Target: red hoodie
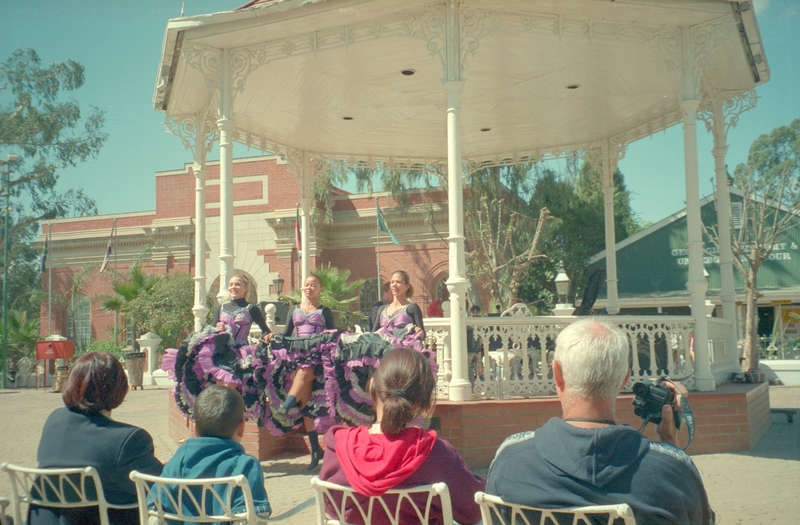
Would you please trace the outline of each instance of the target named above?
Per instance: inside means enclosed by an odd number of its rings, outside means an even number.
[[[368,427],[338,429],[334,435],[340,444],[336,451],[337,457],[350,485],[358,492],[367,496],[379,496],[409,478],[428,458],[436,441],[436,432],[414,427],[408,428],[395,435],[371,434]]]
[[[406,429],[397,435],[369,434],[369,427],[350,428],[342,427],[333,427],[324,438],[326,448],[320,478],[338,484],[351,486],[360,494],[367,496],[381,495],[391,488],[405,488],[439,482],[448,484],[455,521],[465,525],[479,522],[481,518],[479,507],[474,501],[474,493],[485,489],[485,480],[473,475],[456,450],[447,442],[437,438],[436,432],[415,427]],[[356,510],[347,514],[348,523],[360,523],[360,515]],[[388,516],[374,516],[373,524],[390,523]],[[441,523],[441,509],[431,515],[431,524]],[[401,523],[409,521],[402,518]]]

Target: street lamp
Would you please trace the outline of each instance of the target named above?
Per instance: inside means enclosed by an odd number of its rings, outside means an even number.
[[[280,296],[281,295],[284,283],[284,279],[283,279],[279,277],[273,280],[273,284],[276,296]]]
[[[554,309],[554,315],[572,315],[573,307],[568,301],[567,297],[569,293],[570,285],[570,279],[566,273],[564,268],[563,261],[559,261],[559,271],[554,280],[559,302]]]
[[[6,204],[4,216],[4,263],[3,278],[2,301],[3,314],[2,315],[3,328],[2,339],[2,377],[0,377],[0,388],[6,389],[7,367],[7,359],[8,315],[8,263],[10,247],[10,238],[11,234],[10,223],[10,194],[9,171],[8,166],[3,170],[5,176],[4,185],[4,189],[6,197]],[[8,153],[6,161],[0,160],[0,167],[12,162],[15,162],[20,158],[16,155]]]

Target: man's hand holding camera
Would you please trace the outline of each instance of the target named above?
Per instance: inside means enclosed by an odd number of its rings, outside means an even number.
[[[667,388],[672,391],[674,400],[673,402],[664,404],[661,410],[661,422],[656,425],[656,431],[662,442],[669,442],[680,448],[678,437],[679,428],[676,425],[676,419],[673,413],[681,411],[681,401],[685,395],[688,399],[688,394],[684,386],[677,382],[671,382],[664,381],[661,386]]]
[[[693,435],[693,421],[689,414],[691,410],[688,401],[688,394],[684,386],[678,382],[668,379],[658,379],[654,381],[644,380],[634,385],[633,390],[635,397],[633,401],[634,411],[638,416],[645,420],[640,430],[649,422],[656,424],[656,431],[662,442],[668,442],[680,447],[678,440],[678,432],[682,426],[684,412],[689,411],[687,418],[691,442]]]

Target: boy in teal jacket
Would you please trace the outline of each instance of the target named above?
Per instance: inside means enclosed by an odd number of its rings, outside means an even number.
[[[161,475],[165,477],[193,479],[235,476],[241,474],[247,478],[253,497],[256,515],[266,518],[272,513],[264,483],[263,472],[259,461],[246,453],[239,441],[244,434],[244,402],[242,396],[236,391],[230,388],[217,385],[213,385],[202,391],[196,399],[194,413],[197,437],[189,439],[178,449],[173,457],[165,466]],[[244,494],[237,488],[238,494],[234,494],[232,509],[234,513],[245,512]],[[185,497],[183,514],[198,515],[197,511]],[[216,501],[211,500],[213,507],[207,508],[207,512],[222,513]],[[196,497],[200,498],[200,490],[198,486]],[[165,504],[165,510],[175,510],[167,508]]]

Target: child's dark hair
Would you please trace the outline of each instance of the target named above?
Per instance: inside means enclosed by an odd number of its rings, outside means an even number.
[[[435,381],[430,364],[423,354],[413,349],[399,348],[386,353],[382,358],[371,383],[370,393],[374,401],[380,400],[383,405],[383,413],[380,423],[381,431],[387,435],[395,435],[401,431],[422,412],[426,412],[433,406]]]
[[[216,437],[226,439],[232,439],[244,417],[244,401],[241,395],[234,389],[218,385],[211,385],[203,390],[197,397],[194,408],[194,416],[198,437]]]

